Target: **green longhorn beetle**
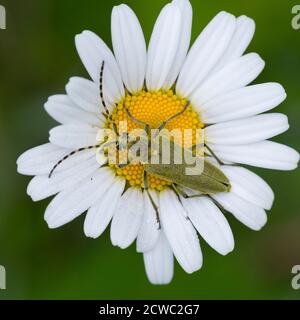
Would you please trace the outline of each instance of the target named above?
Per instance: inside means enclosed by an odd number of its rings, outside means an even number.
[[[144,163],[144,184],[145,190],[148,190],[147,174],[150,173],[155,175],[172,183],[172,187],[177,194],[179,193],[186,198],[190,197],[180,190],[177,186],[179,186],[194,190],[207,195],[222,192],[229,192],[231,187],[228,179],[220,169],[202,156],[197,155],[193,155],[194,162],[202,164],[201,170],[192,168],[191,166],[182,155],[184,152],[188,154],[191,159],[192,155],[192,151],[186,150],[181,150],[183,147],[171,140],[165,141],[169,138],[160,134],[167,123],[184,113],[190,104],[188,101],[182,110],[163,122],[156,131],[153,139],[150,136],[150,125],[134,117],[125,105],[123,105],[130,119],[137,124],[144,126],[144,130],[147,135],[145,140],[143,136],[140,137],[140,149],[148,149],[147,154],[148,157]],[[158,140],[154,142],[158,145],[159,159],[161,161],[155,163],[151,163],[153,140]],[[165,144],[170,148],[169,157],[169,162],[165,163],[162,160],[162,148]],[[223,164],[206,144],[205,146],[211,155],[215,158],[219,164]],[[176,163],[176,157],[181,159],[180,163]],[[187,174],[187,169],[190,169],[191,174]],[[124,168],[127,164],[121,167]]]
[[[150,194],[149,189],[147,174],[153,174],[172,183],[172,187],[179,198],[180,195],[186,198],[191,198],[205,195],[209,195],[221,192],[229,192],[231,187],[228,179],[219,168],[203,157],[195,156],[196,160],[202,161],[203,166],[200,174],[187,175],[185,170],[191,166],[184,161],[180,164],[177,164],[174,159],[174,155],[178,147],[174,142],[169,140],[171,160],[168,164],[160,163],[151,164],[151,160],[144,164],[144,189],[147,193],[152,204],[156,212],[158,224],[159,222],[159,216],[158,207]],[[104,99],[103,88],[103,76],[105,63],[103,60],[100,73],[100,98],[105,111],[103,114],[112,125],[112,127],[118,138],[120,138],[116,125],[112,120],[112,116],[107,107]],[[104,145],[104,142],[92,146],[84,147],[73,151],[57,162],[49,173],[49,179],[51,177],[58,166],[64,161],[73,155],[79,152],[90,149],[97,149]],[[150,133],[150,127],[147,123],[135,118],[124,104],[125,109],[129,118],[137,124],[144,126],[144,130],[147,134],[147,147],[150,151],[153,140],[149,139]],[[166,120],[159,126],[155,140],[159,134],[169,122],[176,118],[184,113],[190,104],[188,101],[183,109]],[[205,143],[204,145],[207,151],[206,155],[213,157],[219,164],[223,165],[223,163]],[[179,187],[187,188],[201,193],[190,196]],[[115,143],[119,149],[123,147],[118,140],[108,142],[107,145]],[[118,166],[123,168],[130,163]],[[128,134],[127,133],[126,140],[127,142]]]

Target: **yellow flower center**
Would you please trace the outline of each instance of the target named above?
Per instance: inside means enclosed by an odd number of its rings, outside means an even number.
[[[143,129],[143,126],[136,123],[129,117],[124,107],[124,102],[133,117],[146,123],[153,129],[158,128],[161,123],[182,110],[186,104],[187,100],[179,97],[171,90],[166,91],[148,92],[143,90],[133,95],[127,94],[123,100],[117,104],[112,112],[112,119],[119,131],[119,126],[120,122],[127,122],[127,132],[129,133],[134,129]],[[175,129],[181,130],[183,135],[185,129],[192,129],[191,143],[194,144],[196,140],[196,130],[205,127],[201,121],[197,112],[190,105],[184,113],[167,123],[165,128],[171,131]],[[109,165],[115,171],[117,175],[126,179],[130,185],[143,188],[144,164],[129,164],[124,168],[120,168],[114,164]],[[160,178],[152,174],[148,174],[149,188],[160,191],[173,183]],[[105,127],[111,128],[112,124],[107,122]]]

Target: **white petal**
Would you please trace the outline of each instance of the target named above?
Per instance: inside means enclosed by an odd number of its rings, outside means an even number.
[[[176,55],[172,66],[170,69],[167,79],[164,85],[165,88],[169,88],[173,85],[177,78],[184,62],[189,48],[191,36],[192,24],[192,15],[193,17],[192,7],[189,0],[173,0],[173,4],[178,6],[181,12],[181,29],[180,34],[179,45],[176,51]]]
[[[105,62],[105,66],[103,84],[104,97],[107,104],[111,106],[116,102],[121,100],[125,93],[118,65],[112,53],[105,43],[94,33],[90,31],[84,31],[84,32],[76,36],[75,40],[77,49],[78,52],[82,61],[94,82],[98,84],[99,83],[101,67],[103,61]]]
[[[209,198],[205,197],[200,197],[198,198],[182,199],[182,203],[188,214],[188,216],[196,229],[209,245],[222,255],[226,255],[234,249],[234,240],[232,232],[230,227],[226,219],[220,210]]]
[[[30,195],[33,201],[39,201],[55,194],[66,189],[68,189],[75,185],[82,180],[88,177],[100,167],[95,158],[94,154],[91,153],[91,159],[87,160],[76,165],[66,170],[55,172],[51,178],[47,175],[43,175],[35,176],[31,181],[28,186],[27,190],[27,194]]]
[[[137,17],[133,11],[126,5],[123,4],[114,8],[112,14],[111,28],[112,30],[112,40],[114,51],[122,76],[123,81],[127,89],[131,92],[135,92],[141,90],[144,84],[146,65],[146,46],[143,32]]]
[[[155,24],[153,32],[150,41],[148,51],[148,61],[146,73],[146,83],[148,90],[158,90],[166,86],[169,74],[174,62],[179,45],[181,25],[181,12],[178,6],[170,3],[163,8]]]
[[[111,226],[111,241],[114,246],[118,246],[123,249],[127,248],[133,243],[137,236],[142,222],[143,214],[143,209],[144,205],[143,194],[140,189],[134,188],[129,188],[120,199],[116,210],[114,214]]]
[[[17,163],[17,169],[20,174],[29,175],[36,175],[49,174],[54,165],[70,151],[58,147],[50,143],[47,143],[31,149],[25,152],[18,158]]]
[[[92,146],[96,144],[96,139],[99,128],[88,125],[64,125],[53,128],[55,129],[50,130],[50,139],[49,137],[50,142],[56,145],[61,147],[73,149],[77,149],[83,147]]]
[[[202,254],[198,238],[196,232],[191,223],[185,216],[185,212],[177,197],[173,191],[166,190],[166,191],[160,193],[160,215],[162,227],[165,233],[174,254],[177,260],[181,266],[187,273],[191,273],[201,268],[202,264]]]
[[[75,186],[60,193],[53,199],[47,208],[45,214],[45,219],[49,226],[49,228],[57,228],[75,219],[99,200],[111,186],[115,178],[110,169],[105,168],[101,168],[97,173],[82,181]]]
[[[289,147],[275,142],[268,141],[264,141],[254,144],[245,145],[237,146],[227,146],[215,145],[211,144],[210,146],[216,154],[218,156],[224,161],[229,162],[245,164],[264,168],[282,170],[292,170],[296,168],[299,160],[299,156],[298,152],[293,149]]]
[[[179,94],[184,96],[189,97],[193,91],[197,88],[213,68],[216,64],[226,49],[234,33],[236,24],[236,20],[234,16],[225,12],[220,12],[208,25],[203,31],[197,39],[189,52],[178,79],[176,90]]]
[[[268,111],[279,105],[287,97],[284,89],[280,84],[274,83],[265,83],[263,84],[255,85],[242,88],[217,97],[205,103],[198,108],[201,113],[202,120],[207,124],[215,123],[244,118]]]
[[[143,221],[137,237],[137,252],[146,252],[152,250],[156,244],[159,234],[159,224],[157,220],[156,213],[150,200],[148,194],[144,191],[144,212]],[[156,193],[152,192],[151,194],[156,204],[158,205],[158,199]]]
[[[221,170],[228,178],[230,182],[231,186],[231,191],[243,199],[267,210],[271,209],[274,199],[274,194],[272,190],[268,184],[264,180],[254,173],[242,167],[230,166],[222,166]]]
[[[77,77],[71,77],[66,87],[66,91],[69,96],[74,103],[84,110],[90,112],[94,113],[99,114],[103,111],[103,107],[101,102],[99,85],[98,85],[91,81],[83,78]]]
[[[237,18],[235,32],[226,50],[214,70],[214,72],[220,69],[229,62],[243,55],[250,43],[254,35],[255,31],[255,24],[254,20],[249,18],[246,16],[241,16]]]
[[[238,196],[232,192],[228,193],[220,193],[212,196],[225,210],[226,210],[232,213],[235,217],[237,219],[251,229],[259,231],[266,223],[267,221],[267,216],[265,212],[262,208],[258,207],[243,199]]]
[[[97,117],[95,113],[86,112],[74,104],[72,100],[66,95],[56,95],[50,97],[44,106],[46,110],[51,117],[57,121],[62,124],[82,124],[99,125],[103,122]]]
[[[174,271],[174,263],[173,254],[167,240],[162,232],[160,232],[159,238],[154,249],[145,253],[144,254],[144,262],[146,271],[149,281],[153,284],[162,285],[170,283],[173,277]]]
[[[255,53],[251,53],[234,60],[221,69],[217,72],[212,75],[195,90],[191,96],[191,100],[194,106],[200,110],[201,106],[205,103],[211,99],[228,92],[236,90],[248,85],[250,83],[260,74],[263,69],[265,64],[263,60]]]
[[[205,130],[205,139],[208,143],[212,143],[224,145],[238,145],[259,142],[271,138],[284,132],[289,129],[288,119],[286,115],[273,113],[274,114],[269,113],[249,118],[216,124],[208,127]]]
[[[102,198],[89,209],[86,216],[84,224],[84,231],[86,236],[96,239],[104,232],[111,220],[114,212],[118,204],[119,199],[124,190],[125,184],[125,179],[116,178],[109,190],[104,194]]]

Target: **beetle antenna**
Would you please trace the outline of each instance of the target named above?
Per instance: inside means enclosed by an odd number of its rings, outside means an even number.
[[[99,148],[102,144],[98,144],[96,145],[90,146],[81,148],[73,151],[68,154],[65,156],[60,160],[56,163],[50,172],[48,178],[50,179],[52,176],[54,172],[58,167],[59,166],[66,160],[72,156],[78,153],[86,150],[90,150],[95,148]]]
[[[190,105],[191,103],[189,100],[185,105],[182,110],[172,116],[166,120],[162,122],[158,129],[159,129],[160,132],[166,125],[168,123],[171,121],[184,113]]]
[[[101,66],[99,83],[100,95],[101,101],[104,108],[105,110],[105,114],[104,112],[102,113],[108,120],[108,121],[112,122],[112,125],[113,129],[118,136],[118,132],[116,124],[112,121],[112,116],[109,111],[106,104],[104,97],[103,87],[104,71],[105,63],[104,59]]]
[[[100,96],[102,103],[103,106],[107,115],[108,116],[109,116],[109,112],[107,106],[105,102],[103,91],[103,77],[104,73],[105,61],[103,60],[101,67],[100,76],[100,81],[99,79],[100,86],[99,84],[100,92]]]

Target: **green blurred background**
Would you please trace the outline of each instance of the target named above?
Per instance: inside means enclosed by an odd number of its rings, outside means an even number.
[[[83,215],[75,221],[57,230],[49,230],[43,219],[43,214],[49,200],[33,203],[26,193],[26,186],[30,178],[16,174],[16,159],[24,150],[46,142],[48,138],[48,130],[56,124],[44,111],[43,104],[49,95],[63,92],[69,77],[74,75],[88,76],[75,51],[74,36],[85,29],[94,30],[111,46],[110,29],[110,15],[113,5],[121,4],[122,0],[88,0],[84,1],[66,0],[2,0],[1,4],[7,7],[7,31],[0,30],[0,172],[0,265],[5,265],[7,272],[7,291],[0,291],[0,299],[209,299],[213,298],[262,299],[300,299],[300,290],[296,291],[291,288],[291,267],[300,263],[300,244],[299,171],[283,172],[254,169],[270,183],[276,194],[275,204],[270,213],[267,226],[260,232],[250,231],[230,216],[228,218],[234,232],[236,243],[235,251],[226,257],[219,256],[202,241],[204,264],[203,269],[192,275],[185,274],[176,264],[174,280],[170,285],[161,287],[149,285],[144,270],[142,255],[135,253],[135,245],[124,251],[111,245],[108,231],[97,240],[87,239],[83,233]],[[252,0],[191,0],[194,9],[193,40],[216,13],[226,10],[236,15],[245,14],[255,19],[257,26],[256,34],[249,50],[259,52],[268,64],[257,82],[277,81],[283,84],[289,97],[276,111],[286,113],[289,117],[291,128],[288,132],[276,139],[299,150],[300,123],[300,32],[291,28],[291,9],[298,1],[274,0],[270,1]],[[126,0],[128,4],[134,9],[141,22],[148,41],[157,15],[166,1],[162,0]]]

